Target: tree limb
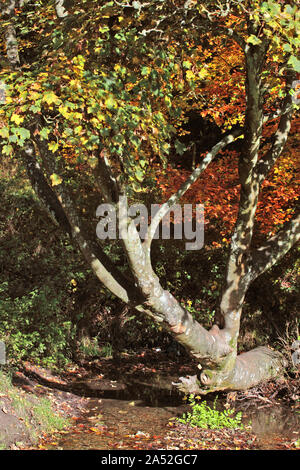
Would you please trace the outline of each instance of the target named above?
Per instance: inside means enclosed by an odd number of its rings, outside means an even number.
[[[56,13],[58,18],[63,18],[68,16],[68,13],[64,6],[64,0],[55,0],[55,7]]]
[[[252,263],[251,275],[252,281],[269,269],[281,259],[300,239],[300,214],[298,208],[298,214],[287,223],[286,227],[279,231],[276,235],[272,237],[262,246],[254,250],[251,250],[251,265]]]
[[[106,202],[111,203],[116,203],[119,195],[119,191],[117,183],[113,175],[109,161],[106,155],[105,151],[98,151],[98,163],[96,169],[96,184],[104,198]]]
[[[178,191],[171,196],[160,208],[155,215],[150,224],[146,235],[145,242],[145,246],[150,247],[152,241],[156,230],[159,224],[162,219],[169,211],[172,206],[177,203],[180,199],[192,185],[200,177],[203,172],[219,152],[222,149],[235,140],[243,134],[243,130],[239,129],[234,131],[230,134],[226,136],[220,141],[208,152],[203,160],[192,173],[183,184]]]
[[[60,226],[63,230],[71,236],[72,230],[68,220],[64,211],[55,193],[48,183],[37,161],[35,149],[33,144],[29,143],[25,146],[22,159],[25,164],[27,173],[33,189],[46,208],[54,222]]]
[[[289,134],[291,126],[291,122],[293,114],[293,98],[290,92],[292,88],[292,84],[295,76],[294,73],[290,73],[287,80],[286,92],[286,96],[283,102],[281,117],[278,126],[277,130],[274,134],[272,138],[273,142],[270,149],[266,153],[257,163],[255,167],[254,172],[260,185],[264,180],[269,172],[274,165],[281,154],[287,141]],[[278,116],[281,113],[277,112]]]
[[[10,0],[5,3],[3,7],[1,12],[4,18],[8,18],[8,23],[5,28],[4,37],[5,35],[6,52],[7,58],[12,69],[17,69],[20,65],[20,61],[18,48],[18,44],[15,27],[13,22],[13,18],[15,13],[15,8],[16,4],[15,0]]]

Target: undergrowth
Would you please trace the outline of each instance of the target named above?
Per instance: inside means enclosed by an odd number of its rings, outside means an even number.
[[[177,419],[179,422],[204,429],[208,429],[237,428],[242,429],[245,427],[242,423],[242,412],[235,413],[235,410],[231,409],[227,409],[220,411],[216,409],[217,398],[214,402],[212,408],[204,401],[198,402],[196,397],[192,394],[189,397],[189,404],[191,408],[191,412],[184,413],[182,417]]]

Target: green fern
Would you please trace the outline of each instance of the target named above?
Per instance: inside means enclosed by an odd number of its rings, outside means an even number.
[[[235,410],[231,409],[220,411],[216,409],[216,399],[213,404],[212,408],[208,405],[206,401],[197,402],[194,395],[189,395],[189,401],[192,411],[183,414],[182,418],[177,418],[178,421],[185,424],[189,424],[193,427],[197,427],[207,429],[238,428],[243,429],[243,424],[241,423],[242,417],[241,411],[235,414]]]

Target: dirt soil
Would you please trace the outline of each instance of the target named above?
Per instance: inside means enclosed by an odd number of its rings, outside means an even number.
[[[26,399],[27,403],[32,403],[33,407],[39,403],[41,397],[50,399],[54,413],[67,418],[73,416],[79,416],[84,408],[83,402],[83,398],[66,391],[61,391],[54,388],[52,383],[48,386],[39,384],[39,381],[28,377],[23,372],[15,371],[12,377],[12,384],[14,387],[14,393],[20,400],[17,401],[9,394],[0,393],[0,450],[9,449],[16,450],[33,444],[35,440],[34,434],[41,436],[41,431],[34,418],[32,409],[20,409],[21,398]],[[45,374],[45,369],[40,369],[40,375]],[[51,377],[49,370],[46,376]]]

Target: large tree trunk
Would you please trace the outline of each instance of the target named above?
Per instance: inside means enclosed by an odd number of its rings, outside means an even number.
[[[265,157],[259,160],[259,152],[264,120],[263,107],[262,72],[268,46],[268,40],[262,40],[260,47],[249,44],[244,44],[246,72],[246,86],[247,104],[245,117],[244,138],[244,148],[239,160],[239,174],[241,186],[239,209],[236,225],[232,238],[225,282],[220,308],[223,319],[223,328],[218,331],[218,337],[222,338],[222,342],[230,347],[230,352],[211,361],[208,361],[208,365],[198,377],[181,378],[182,383],[178,386],[186,392],[206,393],[211,390],[230,389],[246,389],[259,383],[273,378],[283,370],[284,364],[283,357],[278,353],[267,348],[261,347],[237,356],[237,343],[240,327],[240,321],[244,299],[250,283],[264,270],[263,263],[268,261],[263,255],[267,249],[257,250],[251,250],[251,245],[260,184],[282,151],[290,128],[291,111],[284,113],[274,136],[272,147]],[[269,249],[269,266],[275,262],[275,254],[277,250],[284,252],[284,242],[278,240],[282,237],[278,234],[276,239],[272,257]],[[288,74],[287,83],[287,96],[283,104],[283,108],[290,109],[291,99],[289,92],[292,76]],[[299,238],[299,222],[296,217],[291,224],[292,228],[287,228],[284,234],[297,232]],[[257,27],[254,22],[248,24],[249,34],[257,34]],[[270,247],[271,240],[266,245]]]

